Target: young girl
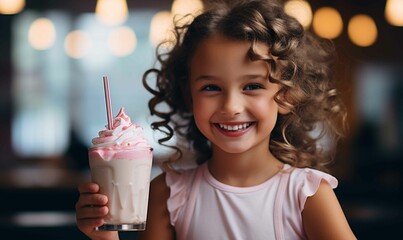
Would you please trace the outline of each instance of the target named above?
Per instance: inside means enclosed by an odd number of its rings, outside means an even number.
[[[337,179],[321,171],[329,161],[338,138],[342,135],[345,114],[331,82],[332,45],[314,38],[293,18],[285,14],[281,3],[274,1],[260,1],[248,0],[211,8],[194,19],[190,25],[176,27],[177,41],[172,50],[159,56],[161,68],[148,70],[144,78],[145,87],[154,95],[149,104],[151,113],[163,119],[152,124],[153,128],[164,132],[169,136],[159,141],[163,145],[176,134],[189,142],[197,155],[198,168],[182,170],[166,167],[163,173],[152,181],[146,232],[141,233],[140,239],[189,239],[193,240],[218,239],[355,239],[332,188],[336,187]],[[95,232],[94,228],[102,224],[102,218],[107,212],[106,197],[97,193],[99,188],[95,183],[85,183],[78,188],[81,194],[76,206],[78,228],[93,239],[118,239],[117,232]],[[147,84],[147,78],[157,76],[156,89]],[[159,103],[166,103],[170,108],[168,112],[160,111]],[[172,146],[179,152],[179,159],[182,155],[179,148]]]

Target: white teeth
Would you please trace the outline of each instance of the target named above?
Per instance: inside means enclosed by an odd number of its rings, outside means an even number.
[[[250,123],[245,123],[241,124],[235,125],[219,124],[219,126],[220,128],[225,130],[232,131],[236,131],[243,130],[247,128],[252,124]]]

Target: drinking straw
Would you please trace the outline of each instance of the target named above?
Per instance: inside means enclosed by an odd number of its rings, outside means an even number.
[[[108,124],[108,129],[111,130],[112,130],[113,126],[112,119],[112,113],[111,100],[110,96],[109,81],[107,76],[103,76],[104,91],[105,95],[106,108]]]

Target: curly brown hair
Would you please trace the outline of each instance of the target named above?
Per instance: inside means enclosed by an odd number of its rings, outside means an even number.
[[[191,100],[189,85],[190,61],[200,42],[216,34],[220,34],[230,39],[246,41],[252,43],[248,53],[251,60],[262,60],[267,62],[270,69],[268,80],[281,86],[280,90],[275,97],[276,102],[281,106],[290,110],[288,114],[279,116],[270,138],[270,152],[281,161],[297,167],[310,167],[323,170],[334,154],[330,151],[325,151],[320,143],[324,136],[331,140],[333,148],[338,139],[343,135],[345,128],[346,111],[332,82],[332,67],[335,57],[334,47],[331,41],[317,38],[303,28],[299,22],[285,13],[281,2],[271,1],[248,0],[225,4],[207,9],[187,24],[177,24],[174,32],[176,37],[170,50],[157,51],[157,58],[160,64],[159,69],[153,68],[145,72],[143,79],[144,87],[154,95],[149,102],[150,113],[162,119],[151,123],[152,128],[164,132],[166,136],[158,141],[163,145],[173,137],[175,133],[189,142],[197,155],[197,163],[200,164],[212,157],[212,151],[209,140],[198,130],[190,110]],[[255,53],[255,47],[258,42],[266,43],[270,51],[264,56]],[[179,155],[177,159],[181,158],[182,154],[181,149],[177,146],[168,146],[175,149]],[[151,78],[156,79],[156,87],[151,87],[147,81]],[[170,110],[166,111],[161,109],[160,104],[166,104]],[[311,134],[318,130],[320,134]]]

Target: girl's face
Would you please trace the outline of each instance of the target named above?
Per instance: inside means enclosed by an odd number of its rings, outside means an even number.
[[[280,88],[278,84],[269,83],[268,74],[269,69],[267,63],[263,61],[251,61],[247,54],[251,43],[244,41],[235,41],[219,36],[215,36],[201,42],[194,55],[191,62],[190,81],[193,110],[195,121],[199,129],[211,142],[215,146],[228,153],[242,153],[259,146],[268,150],[270,134],[276,122],[278,113],[283,111],[273,99]],[[257,52],[264,55],[268,55],[268,47],[262,43],[257,45]]]

